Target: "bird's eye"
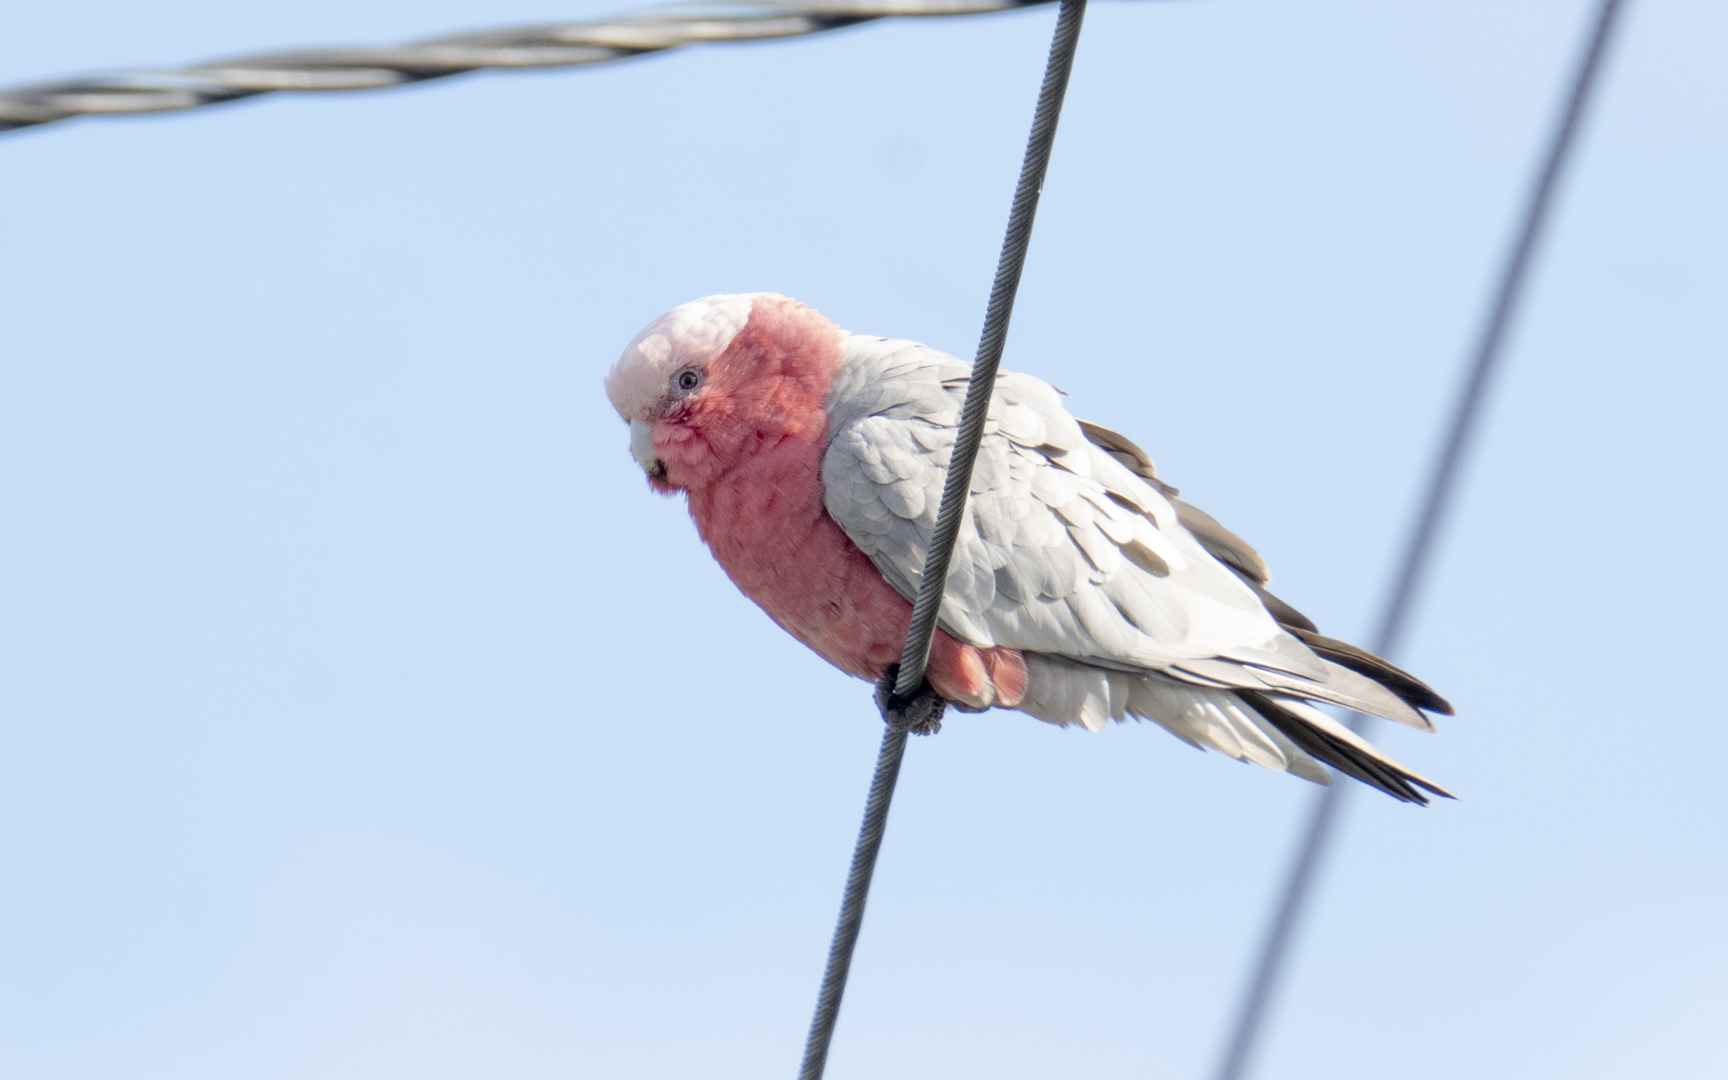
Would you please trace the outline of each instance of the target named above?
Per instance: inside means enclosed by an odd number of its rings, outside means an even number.
[[[680,391],[687,392],[693,391],[699,387],[702,381],[702,376],[700,372],[694,369],[684,369],[675,376],[675,385]]]

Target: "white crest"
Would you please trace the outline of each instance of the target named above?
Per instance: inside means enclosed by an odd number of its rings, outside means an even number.
[[[685,367],[704,367],[723,353],[748,321],[755,299],[774,295],[769,293],[717,295],[682,304],[653,321],[632,340],[605,379],[606,392],[615,408],[625,420],[654,421],[673,372]]]

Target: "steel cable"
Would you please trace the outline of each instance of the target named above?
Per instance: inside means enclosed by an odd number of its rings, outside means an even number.
[[[1552,132],[1460,389],[1445,438],[1433,466],[1372,644],[1372,650],[1391,659],[1403,640],[1420,586],[1431,568],[1436,540],[1457,494],[1463,461],[1475,436],[1493,379],[1500,369],[1507,335],[1522,297],[1532,259],[1549,217],[1555,192],[1572,155],[1576,137],[1624,5],[1623,0],[1602,0],[1593,17],[1589,38],[1573,72],[1569,90]],[[1337,821],[1348,786],[1336,783],[1319,794],[1285,883],[1216,1076],[1218,1080],[1243,1080],[1290,946]],[[1353,715],[1349,725],[1361,735],[1371,724],[1370,717]]]
[[[585,65],[621,60],[693,44],[767,40],[819,33],[885,17],[926,17],[991,13],[1044,4],[1050,0],[720,0],[650,8],[601,20],[475,32],[394,46],[320,48],[255,54],[175,68],[110,71],[0,90],[0,132],[82,116],[139,114],[192,109],[274,92],[380,89],[486,69],[531,69]]]
[[[873,874],[908,737],[906,730],[886,724],[862,824],[851,863],[840,914],[829,952],[799,1074],[800,1080],[821,1080],[847,980]]]
[[[981,335],[957,437],[897,679],[896,692],[906,698],[917,691],[923,680],[953,551],[963,516],[973,471],[1035,219],[1085,9],[1084,0],[1063,0]]]
[[[1085,11],[1086,0],[1061,0],[1061,5],[967,393],[960,426],[895,688],[897,694],[908,697],[921,690],[938,612],[1008,328]],[[801,1080],[820,1080],[823,1074],[907,740],[906,731],[888,723],[882,743],[799,1075]]]

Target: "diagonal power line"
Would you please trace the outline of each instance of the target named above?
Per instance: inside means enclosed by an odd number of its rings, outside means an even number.
[[[897,695],[908,699],[925,687],[925,671],[950,564],[991,399],[1085,11],[1086,0],[1062,0],[1015,194],[939,510],[894,689]],[[891,720],[886,727],[800,1071],[800,1080],[821,1080],[864,912],[872,877],[907,740],[908,730]]]
[[[578,66],[622,60],[694,44],[768,40],[813,34],[882,18],[984,14],[1040,5],[1050,0],[711,0],[648,8],[601,20],[481,31],[394,46],[317,48],[254,54],[178,67],[109,71],[0,90],[0,132],[89,115],[128,115],[193,109],[275,92],[380,89],[486,69],[533,69]]]
[[[1547,223],[1557,187],[1572,157],[1576,138],[1624,5],[1624,0],[1602,0],[1593,15],[1590,34],[1571,77],[1569,91],[1549,137],[1548,143],[1454,406],[1446,437],[1436,458],[1372,644],[1373,651],[1391,658],[1401,643],[1419,590],[1431,567],[1436,540],[1456,497],[1462,464],[1479,427],[1482,410],[1502,362],[1506,338],[1522,297],[1532,260]],[[1346,785],[1338,784],[1321,791],[1293,862],[1216,1075],[1217,1080],[1243,1080],[1287,954],[1339,816]],[[1370,724],[1370,717],[1353,716],[1350,726],[1359,733]]]

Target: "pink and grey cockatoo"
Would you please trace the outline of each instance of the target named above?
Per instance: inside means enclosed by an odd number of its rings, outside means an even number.
[[[1153,720],[1186,742],[1327,784],[1326,763],[1403,801],[1427,802],[1422,792],[1447,793],[1386,756],[1316,706],[1333,704],[1433,731],[1423,711],[1450,714],[1450,706],[1424,683],[1361,649],[1321,635],[1309,620],[1267,592],[1268,570],[1255,549],[1176,496],[1143,450],[1119,434],[1071,417],[1053,387],[1029,375],[999,373],[926,675],[935,695],[965,710],[1014,709],[1052,723],[1096,730],[1131,716]],[[629,425],[632,454],[660,493],[684,492],[698,531],[730,578],[777,623],[836,667],[875,682],[900,659],[970,375],[970,364],[915,342],[849,334],[809,307],[777,294],[711,296],[675,308],[638,333],[604,381],[611,403]]]

